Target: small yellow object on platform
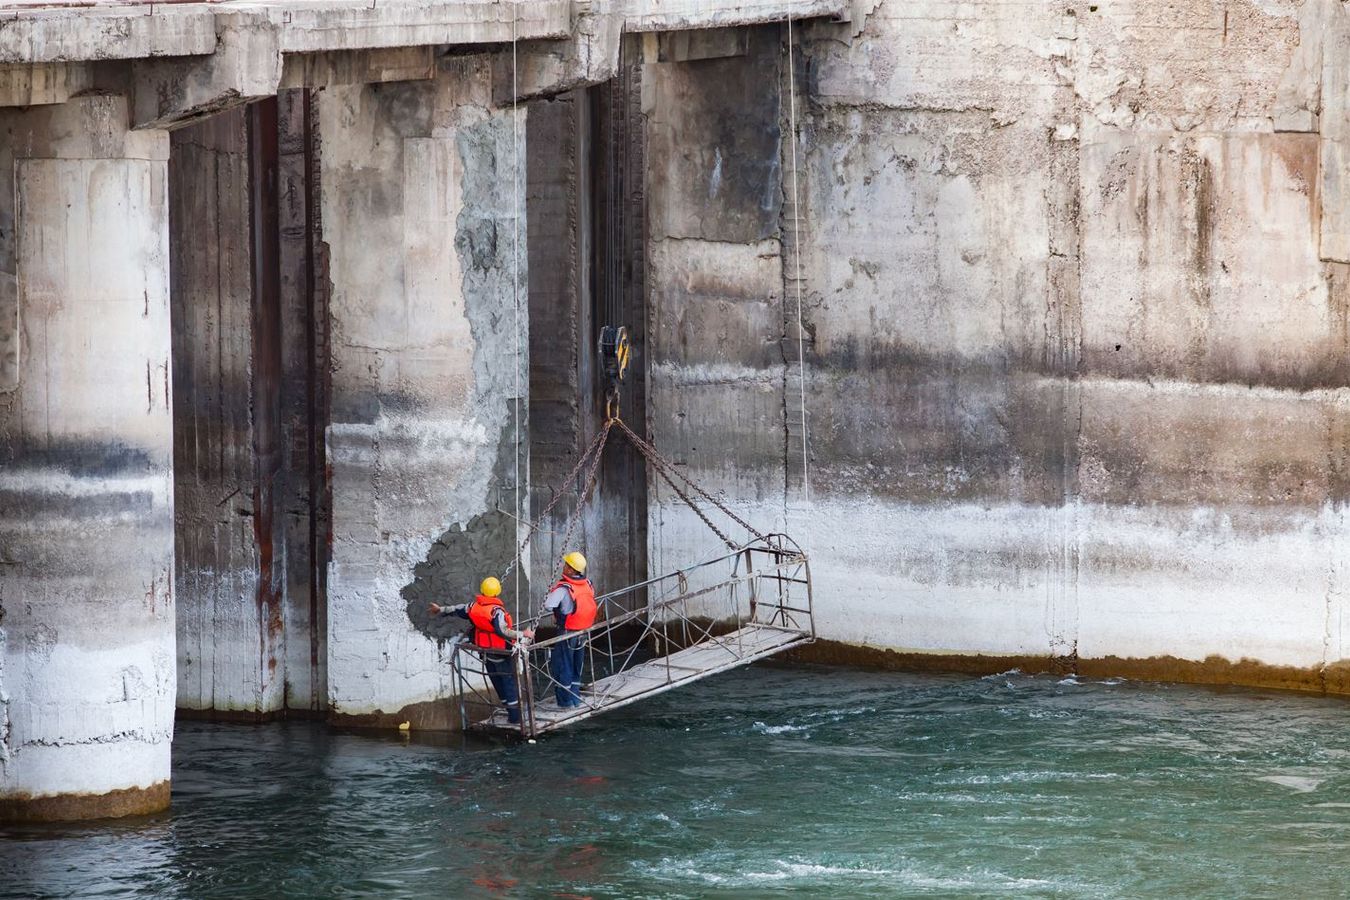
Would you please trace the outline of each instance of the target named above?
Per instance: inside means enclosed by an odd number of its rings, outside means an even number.
[[[398,730],[404,732],[410,731],[410,722],[406,721],[398,725]]]

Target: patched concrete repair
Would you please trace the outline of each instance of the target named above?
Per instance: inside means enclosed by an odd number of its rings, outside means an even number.
[[[490,575],[501,578],[503,602],[514,611],[513,617],[518,619],[533,607],[528,576],[515,569],[510,576],[502,577],[516,556],[521,535],[516,518],[508,507],[489,510],[474,516],[466,523],[455,522],[433,542],[425,559],[414,567],[412,581],[401,589],[409,619],[418,630],[440,641],[464,633],[467,622],[452,616],[431,617],[428,611],[428,604],[455,605],[473,600],[482,580]],[[493,475],[498,501],[514,502],[512,487],[514,451],[517,447],[515,421],[510,417],[501,430]]]
[[[266,2],[14,10],[0,33],[0,285],[0,819],[125,815],[165,805],[173,713],[248,720],[298,714],[367,727],[454,728],[445,642],[459,622],[427,623],[426,602],[461,602],[510,559],[527,523],[553,499],[602,418],[595,338],[611,318],[633,328],[641,367],[621,400],[625,417],[681,468],[759,528],[790,532],[812,555],[818,643],[800,659],[983,672],[1011,668],[1348,692],[1345,620],[1350,376],[1349,14],[1338,0],[970,5],[882,0],[503,2],[432,0],[361,7]],[[718,540],[624,448],[613,448],[576,534],[604,589],[706,558]],[[519,617],[555,574],[567,499],[545,521],[523,565]],[[803,482],[803,395],[811,493]]]

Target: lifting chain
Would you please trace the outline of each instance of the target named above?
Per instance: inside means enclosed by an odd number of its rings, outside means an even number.
[[[584,504],[596,487],[604,448],[613,429],[617,427],[675,493],[730,549],[735,550],[740,546],[714,523],[690,494],[695,495],[717,509],[755,538],[767,543],[769,539],[678,469],[649,442],[632,430],[619,416],[617,388],[606,400],[606,421],[564,480],[563,484],[572,484],[585,468],[585,481],[579,492],[576,507],[570,515],[561,540],[561,545],[568,545],[579,523]],[[558,491],[529,527],[529,531],[504,571],[503,581],[512,574],[540,526],[568,491]]]
[[[564,535],[564,543],[569,539],[587,496],[594,485],[599,460],[615,419],[608,419],[562,482],[566,485],[573,484],[587,462],[591,459],[591,466],[586,485],[578,496],[577,507],[569,518],[569,523]],[[560,500],[570,492],[563,490],[556,493],[529,527],[529,531],[506,568],[502,578],[503,582],[513,572],[542,522],[546,520]]]
[[[714,527],[687,495],[673,483],[672,476],[681,480],[694,492],[760,541],[768,542],[767,537],[759,532],[724,504],[713,497],[704,489],[677,469],[667,460],[648,442],[637,434],[621,419],[615,419],[614,422],[629,439],[671,485],[679,496],[698,513],[714,532],[734,549],[737,545],[728,539],[721,531]]]

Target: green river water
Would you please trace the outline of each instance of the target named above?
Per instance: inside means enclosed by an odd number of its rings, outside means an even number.
[[[1217,897],[1330,897],[1350,894],[1350,703],[1301,695],[1008,674],[983,678],[872,673],[837,669],[752,667],[647,701],[534,745],[388,738],[336,733],[310,722],[249,727],[180,723],[174,747],[173,811],[147,819],[0,831],[0,896],[271,897],[881,897],[914,896]]]

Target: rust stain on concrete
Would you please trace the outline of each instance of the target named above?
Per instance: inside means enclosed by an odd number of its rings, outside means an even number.
[[[0,798],[0,822],[25,823],[56,822],[152,814],[167,809],[170,804],[170,780],[164,780],[148,787],[122,789],[100,794],[85,794],[81,793],[40,796],[22,793]]]

